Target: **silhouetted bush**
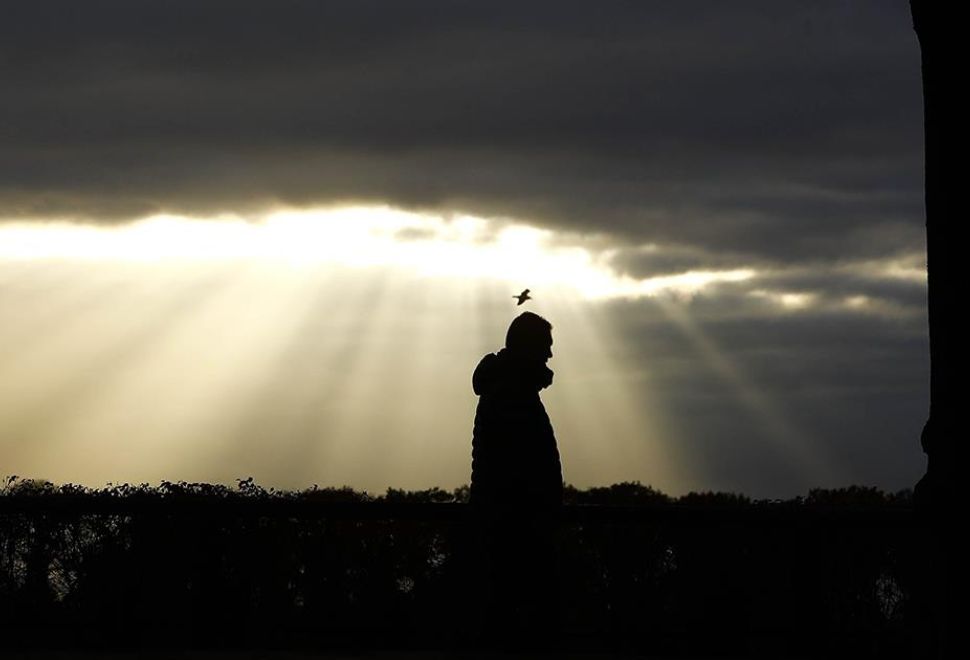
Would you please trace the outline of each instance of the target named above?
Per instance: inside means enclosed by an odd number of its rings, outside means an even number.
[[[912,507],[912,489],[903,490],[893,494],[886,493],[874,487],[851,486],[846,488],[834,489],[811,489],[808,495],[804,500],[805,504],[812,505],[845,506],[872,506],[876,507],[893,506]]]
[[[344,644],[402,647],[471,642],[481,614],[482,559],[467,506],[467,486],[450,492],[436,488],[414,492],[390,489],[380,497],[345,488],[314,488],[294,492],[263,488],[247,478],[234,487],[181,482],[88,488],[9,478],[0,485],[0,632],[9,643],[132,644],[298,645],[329,646]],[[650,653],[768,654],[905,653],[908,642],[912,588],[911,551],[915,541],[906,494],[888,495],[870,487],[814,491],[788,502],[754,502],[737,494],[693,493],[675,499],[635,482],[600,488],[566,488],[558,556],[562,631],[570,646],[620,645]]]
[[[580,490],[570,485],[565,487],[563,497],[565,504],[597,505],[610,505],[614,506],[623,505],[663,504],[671,502],[671,498],[649,486],[644,486],[637,482],[623,482],[606,487],[592,487],[584,490]]]
[[[705,506],[743,506],[751,503],[751,499],[741,494],[729,493],[711,492],[691,492],[682,496],[676,500],[678,504],[686,505]]]

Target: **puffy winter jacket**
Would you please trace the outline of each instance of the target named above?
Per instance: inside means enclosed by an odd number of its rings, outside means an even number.
[[[474,391],[480,397],[475,417],[472,456],[471,502],[480,505],[559,505],[562,497],[562,474],[560,457],[551,423],[539,396],[539,391],[552,382],[552,372],[541,362],[521,360],[506,348],[498,353],[485,355],[475,370],[472,381]]]

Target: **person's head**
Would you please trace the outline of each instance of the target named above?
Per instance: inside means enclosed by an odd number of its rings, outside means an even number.
[[[544,362],[553,356],[551,349],[553,342],[551,333],[552,325],[544,318],[531,312],[524,312],[513,320],[508,329],[505,344],[508,350],[519,355]]]

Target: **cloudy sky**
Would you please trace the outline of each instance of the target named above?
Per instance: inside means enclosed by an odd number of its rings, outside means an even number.
[[[528,307],[554,323],[556,383],[542,394],[559,438],[566,480],[581,487],[635,479],[674,494],[709,488],[772,498],[856,483],[896,490],[914,484],[925,466],[917,438],[929,404],[919,54],[907,2],[570,2],[38,1],[6,7],[0,45],[0,474],[97,485],[167,479],[232,483],[236,477],[285,488],[347,484],[363,489],[453,487],[468,481],[474,398],[469,375],[482,354],[499,349],[521,288],[533,289]]]

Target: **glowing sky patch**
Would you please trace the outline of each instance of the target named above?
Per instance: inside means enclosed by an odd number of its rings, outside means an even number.
[[[0,260],[72,259],[106,261],[198,261],[253,260],[277,262],[295,266],[320,265],[402,268],[421,275],[454,278],[490,278],[533,287],[547,285],[567,286],[586,298],[635,297],[663,294],[690,295],[713,283],[743,281],[755,275],[754,269],[701,270],[641,279],[618,275],[587,249],[554,241],[553,232],[520,224],[500,223],[462,214],[447,218],[379,207],[363,207],[325,210],[278,212],[254,222],[231,217],[199,219],[160,215],[115,228],[65,223],[43,224],[12,224],[0,227]]]
[[[246,475],[282,488],[348,484],[372,490],[457,486],[468,480],[469,436],[475,401],[467,382],[480,355],[499,349],[509,320],[526,308],[554,322],[556,382],[543,396],[556,428],[567,482],[583,486],[638,480],[672,493],[717,487],[750,490],[743,475],[755,470],[767,491],[857,481],[830,439],[798,418],[787,391],[772,389],[753,356],[723,343],[710,321],[723,316],[812,319],[814,314],[850,314],[862,319],[907,319],[914,313],[877,290],[826,296],[824,276],[888,286],[922,286],[910,258],[841,265],[835,275],[803,269],[793,272],[807,283],[794,287],[770,268],[699,268],[638,278],[615,271],[610,241],[462,214],[432,215],[379,206],[276,212],[260,219],[157,216],[116,226],[42,222],[0,224],[0,369],[0,451],[8,473],[91,484],[176,478],[227,483]],[[635,341],[621,320],[641,313],[655,329]],[[704,447],[722,435],[727,439],[747,427],[745,444],[736,450]],[[672,334],[670,347],[651,348],[650,334]],[[535,298],[520,309],[512,296],[525,287]],[[642,252],[662,260],[665,246],[649,244]],[[763,477],[759,456],[774,462],[771,474]],[[710,414],[728,415],[729,426]]]
[[[750,292],[751,296],[767,300],[785,309],[792,310],[796,310],[803,309],[812,305],[816,298],[812,293],[804,292],[795,292],[769,291],[761,289],[755,289]]]

